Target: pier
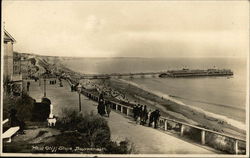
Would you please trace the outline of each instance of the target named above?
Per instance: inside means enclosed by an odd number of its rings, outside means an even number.
[[[163,71],[159,72],[144,72],[128,73],[119,73],[103,74],[86,74],[81,77],[81,79],[101,79],[116,78],[120,78],[125,77],[134,78],[139,77],[143,78],[147,76],[150,77],[158,77],[160,74],[165,73],[166,73],[166,71]]]
[[[198,70],[181,69],[183,70],[175,70],[156,72],[145,72],[127,73],[121,73],[103,74],[86,74],[81,77],[81,79],[102,79],[115,78],[120,78],[125,77],[134,78],[138,77],[143,78],[147,76],[152,77],[169,77],[173,78],[180,77],[195,77],[220,76],[232,76],[233,74],[233,72],[229,69],[212,69],[202,70],[196,69]]]

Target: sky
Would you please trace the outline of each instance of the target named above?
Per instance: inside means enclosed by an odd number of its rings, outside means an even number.
[[[93,57],[247,57],[249,50],[249,1],[144,1],[41,1],[3,1],[2,5],[2,13],[5,29],[15,38],[17,42],[14,46],[15,51],[26,53],[31,53],[43,55],[62,56]]]

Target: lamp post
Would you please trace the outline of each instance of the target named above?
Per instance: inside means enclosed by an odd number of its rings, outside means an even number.
[[[79,95],[79,112],[81,112],[81,92],[82,86],[79,84],[77,87],[77,88]]]
[[[46,97],[46,78],[44,78],[44,97]]]
[[[39,79],[39,88],[41,85],[41,78],[40,73],[38,73]]]

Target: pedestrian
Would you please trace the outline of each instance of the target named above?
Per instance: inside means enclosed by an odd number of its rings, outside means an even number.
[[[143,125],[144,113],[144,108],[142,104],[141,108],[140,115],[141,120],[140,118],[140,124]]]
[[[153,113],[155,112],[151,112],[149,118],[149,122],[148,126],[151,127],[151,125],[153,122],[153,115],[154,117]]]
[[[59,86],[62,87],[63,87],[63,85],[61,81],[60,80]]]
[[[108,118],[110,115],[111,109],[110,104],[106,104],[106,111]]]
[[[137,119],[141,125],[142,116],[143,106],[144,105],[140,105],[138,109],[138,119]]]
[[[152,113],[150,109],[149,109],[148,113],[147,118],[150,118],[151,113]]]
[[[139,105],[136,105],[135,108],[134,116],[136,116],[134,118],[136,122],[139,116]]]
[[[142,125],[146,124],[147,118],[148,120],[148,115],[147,106],[145,105],[142,112],[141,117],[142,118],[141,123]]]
[[[160,112],[157,108],[157,110],[153,111],[150,116],[150,121],[149,126],[151,126],[152,121],[154,124],[154,128],[157,128],[158,121],[160,116]]]
[[[98,113],[102,116],[106,114],[105,109],[105,104],[104,106],[103,101],[104,100],[100,99],[98,105],[97,110],[98,108]]]
[[[136,119],[136,114],[137,106],[135,104],[133,107],[133,117],[135,121]]]
[[[27,92],[29,92],[30,82],[28,80],[27,85]]]

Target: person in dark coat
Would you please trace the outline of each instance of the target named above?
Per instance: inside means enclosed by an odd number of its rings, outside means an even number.
[[[99,103],[97,107],[98,114],[102,115],[101,114],[101,104]]]
[[[133,116],[134,120],[136,120],[137,112],[137,105],[134,105],[133,108]]]
[[[135,106],[134,115],[135,117],[134,118],[136,122],[137,120],[140,115],[140,109],[139,105],[137,105]]]
[[[30,82],[28,80],[27,85],[27,92],[29,92]]]
[[[142,120],[141,118],[141,123],[142,125],[146,124],[147,118],[148,120],[148,115],[147,106],[145,105],[142,112],[141,116]]]
[[[98,113],[102,116],[106,114],[105,110],[105,106],[103,101],[104,100],[100,99],[98,105],[97,110],[98,108]]]
[[[154,111],[150,114],[149,125],[150,128],[153,121],[154,123],[154,128],[157,128],[157,124],[160,116],[160,112],[158,109]]]
[[[153,118],[154,122],[154,128],[157,128],[158,124],[158,121],[160,117],[160,110],[159,112],[158,108],[154,114],[154,120]]]
[[[138,115],[140,118],[143,110],[143,105],[140,105],[138,109]]]

